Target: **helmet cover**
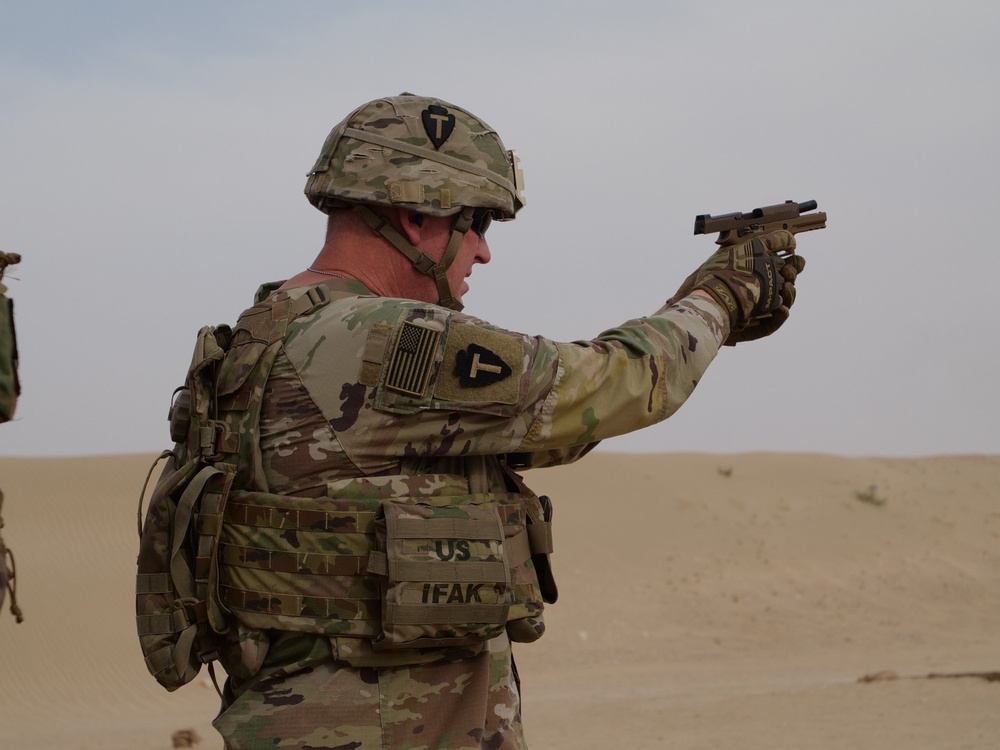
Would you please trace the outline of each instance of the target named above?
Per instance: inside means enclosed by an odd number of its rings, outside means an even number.
[[[307,179],[305,193],[311,203],[325,213],[348,204],[359,203],[404,208],[421,213],[442,216],[454,215],[466,207],[493,209],[494,218],[509,221],[524,204],[523,179],[516,154],[505,149],[497,133],[484,122],[463,109],[442,100],[406,94],[375,100],[358,108],[333,129]]]

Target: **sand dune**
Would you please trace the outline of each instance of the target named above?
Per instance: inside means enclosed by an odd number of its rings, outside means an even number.
[[[525,729],[533,748],[568,748],[925,749],[1000,748],[1000,456],[950,457],[901,460],[770,454],[631,456],[600,453],[570,467],[528,473],[532,486],[556,503],[555,566],[561,600],[547,612],[549,631],[541,642],[515,651],[523,684]],[[20,602],[27,620],[19,626],[5,611],[0,618],[0,748],[169,749],[173,731],[192,727],[202,738],[199,748],[222,747],[210,724],[218,702],[207,676],[170,695],[146,674],[134,633],[133,586],[137,495],[152,455],[78,459],[0,459],[0,484],[6,495],[4,537],[17,556]]]

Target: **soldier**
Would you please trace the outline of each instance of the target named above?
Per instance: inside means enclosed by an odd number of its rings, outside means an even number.
[[[334,128],[306,182],[307,199],[329,216],[325,244],[311,265],[285,282],[264,286],[234,329],[216,387],[221,410],[247,408],[240,394],[267,341],[278,340],[257,416],[208,437],[236,450],[254,427],[253,459],[240,475],[257,494],[228,497],[217,555],[219,602],[233,624],[219,649],[228,674],[223,709],[214,723],[229,748],[524,748],[518,683],[510,643],[535,641],[543,634],[542,603],[556,598],[546,555],[551,548],[549,505],[526,487],[516,469],[564,464],[582,457],[600,440],[652,425],[672,415],[689,396],[722,346],[770,334],[787,316],[802,263],[790,234],[781,232],[719,249],[660,310],[617,326],[592,341],[568,344],[507,331],[460,312],[472,270],[491,259],[486,235],[492,221],[511,221],[524,205],[519,161],[485,122],[448,102],[406,94],[365,103]]]
[[[13,301],[6,296],[6,287],[0,283],[0,423],[8,421],[13,417],[20,390],[17,367],[18,360],[13,315]],[[5,546],[0,536],[0,606],[2,606],[7,592],[11,593],[11,603],[10,610],[18,623],[23,621],[22,613],[16,602],[15,589],[13,555]],[[19,263],[21,259],[18,254],[0,252],[0,282],[7,266]],[[0,489],[0,511],[2,511],[3,493]],[[0,529],[4,528],[2,516],[0,516]]]

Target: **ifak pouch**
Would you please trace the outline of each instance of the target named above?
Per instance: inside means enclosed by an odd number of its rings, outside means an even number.
[[[458,497],[434,498],[421,502],[385,500],[375,518],[376,551],[371,555],[368,570],[378,576],[382,595],[381,633],[372,644],[374,649],[449,647],[480,643],[503,633],[514,597],[510,567],[505,547],[504,531],[497,505],[490,494],[476,494]]]

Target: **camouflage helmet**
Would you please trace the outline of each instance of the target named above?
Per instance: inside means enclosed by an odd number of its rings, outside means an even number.
[[[370,204],[407,209],[421,213],[442,216],[457,214],[465,208],[489,208],[496,219],[510,221],[525,202],[522,196],[523,180],[516,153],[507,150],[494,130],[473,114],[442,100],[406,94],[375,100],[357,109],[333,129],[307,179],[305,193],[312,204],[324,212],[350,204]]]

